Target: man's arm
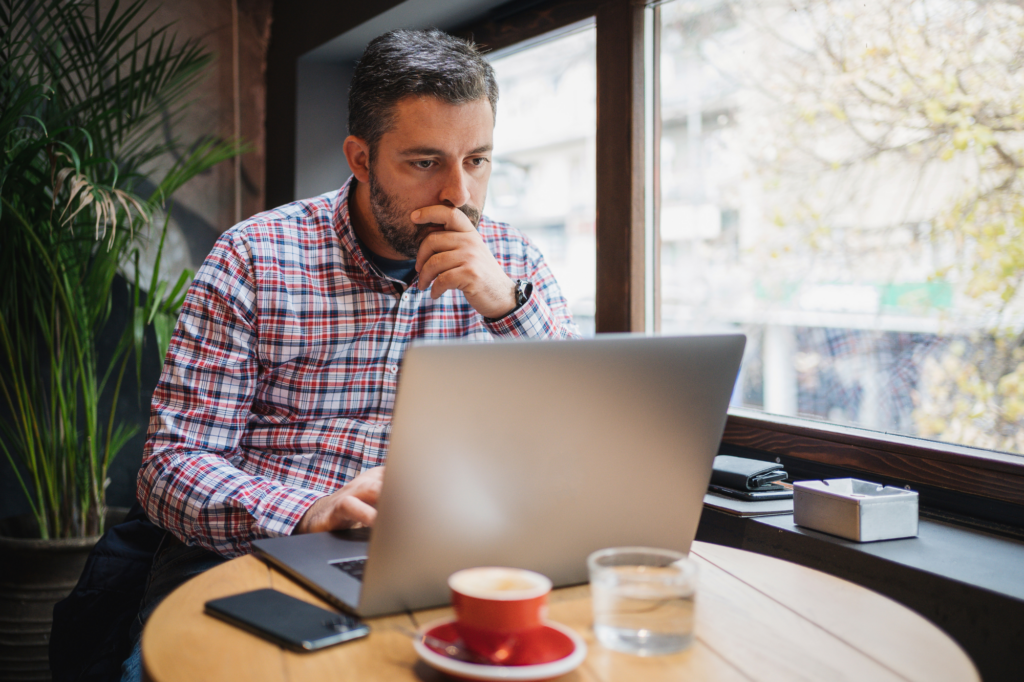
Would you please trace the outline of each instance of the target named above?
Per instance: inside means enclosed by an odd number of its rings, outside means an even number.
[[[497,336],[561,339],[580,339],[580,332],[573,319],[567,303],[553,274],[535,245],[524,238],[526,249],[526,263],[527,273],[524,279],[530,282],[532,286],[531,295],[525,304],[502,318],[486,321],[491,333]]]
[[[492,253],[487,244],[469,219],[461,210],[444,206],[432,206],[412,212],[412,220],[417,223],[432,223],[444,226],[444,230],[431,233],[421,242],[416,265],[422,287],[430,285],[432,297],[436,299],[447,290],[459,289],[474,309],[485,317],[492,332],[498,335],[540,338],[579,338],[579,333],[558,284],[537,248],[523,236],[523,245],[526,249],[525,272],[520,276],[513,276],[524,264]],[[523,306],[516,308],[515,281],[518,277],[525,279],[533,286],[530,297]]]
[[[218,242],[196,276],[183,307],[153,399],[150,426],[137,485],[137,497],[151,519],[183,540],[229,556],[247,553],[254,538],[294,533],[314,503],[327,495],[336,502],[353,494],[343,489],[334,495],[279,483],[288,476],[283,468],[279,476],[251,475],[237,466],[243,461],[238,446],[249,419],[261,371],[258,355],[256,288],[246,243],[228,232]],[[370,520],[365,509],[346,505],[329,519],[335,528]],[[366,490],[358,486],[364,506],[375,504],[375,497],[365,495]],[[343,518],[348,510],[358,512],[351,518]],[[369,478],[379,480],[380,471]]]

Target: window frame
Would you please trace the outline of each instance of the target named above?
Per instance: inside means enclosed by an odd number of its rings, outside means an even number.
[[[645,112],[645,11],[655,13],[651,39],[658,46],[657,7],[663,0],[548,0],[517,11],[524,3],[511,3],[482,23],[469,26],[457,32],[495,51],[592,17],[596,22],[597,76],[597,260],[596,327],[598,333],[645,332],[645,310],[645,126],[650,125],[658,132],[657,87],[654,94],[655,112]],[[763,459],[784,458],[796,469],[836,471],[921,489],[922,507],[973,509],[990,521],[1024,528],[1024,457],[993,451],[768,414],[743,408],[730,408],[723,436],[723,448],[736,448]],[[949,494],[970,498],[970,504],[948,504]],[[656,165],[650,179],[654,189],[660,184]],[[659,329],[657,306],[653,329]],[[658,213],[658,197],[654,197],[654,214]],[[657,155],[657,141],[650,152]]]
[[[644,14],[647,4],[639,0],[549,0],[515,12],[520,3],[511,3],[508,10],[497,9],[486,21],[459,29],[455,34],[475,41],[489,51],[497,51],[592,18],[596,26],[597,64],[597,142],[596,213],[597,272],[595,325],[597,333],[643,332],[645,328],[645,210]]]

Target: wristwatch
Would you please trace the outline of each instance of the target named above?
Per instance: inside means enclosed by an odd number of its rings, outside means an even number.
[[[511,312],[513,312],[523,306],[528,301],[532,291],[532,283],[524,280],[516,280],[514,290],[516,301],[516,305]]]
[[[485,321],[493,323],[510,315],[522,307],[529,299],[532,292],[532,283],[525,280],[516,280],[514,285],[515,307],[499,318],[492,318],[484,317]]]

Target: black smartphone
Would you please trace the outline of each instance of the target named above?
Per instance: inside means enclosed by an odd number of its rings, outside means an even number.
[[[713,484],[709,485],[709,490],[714,493],[748,501],[754,501],[788,499],[793,497],[792,486],[774,483],[757,490],[747,491],[742,491]]]
[[[286,648],[297,651],[311,651],[366,636],[370,628],[353,616],[330,611],[270,588],[256,590],[205,602],[206,614],[216,617]]]

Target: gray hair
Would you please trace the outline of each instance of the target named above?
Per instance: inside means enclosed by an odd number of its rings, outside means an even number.
[[[396,30],[383,34],[370,42],[358,63],[351,82],[348,100],[349,116],[348,125],[349,133],[366,141],[370,148],[371,160],[381,137],[394,126],[394,108],[398,101],[408,96],[429,95],[449,104],[460,105],[487,97],[495,116],[498,97],[498,88],[493,69],[473,42],[459,39],[436,29],[423,30]]]

